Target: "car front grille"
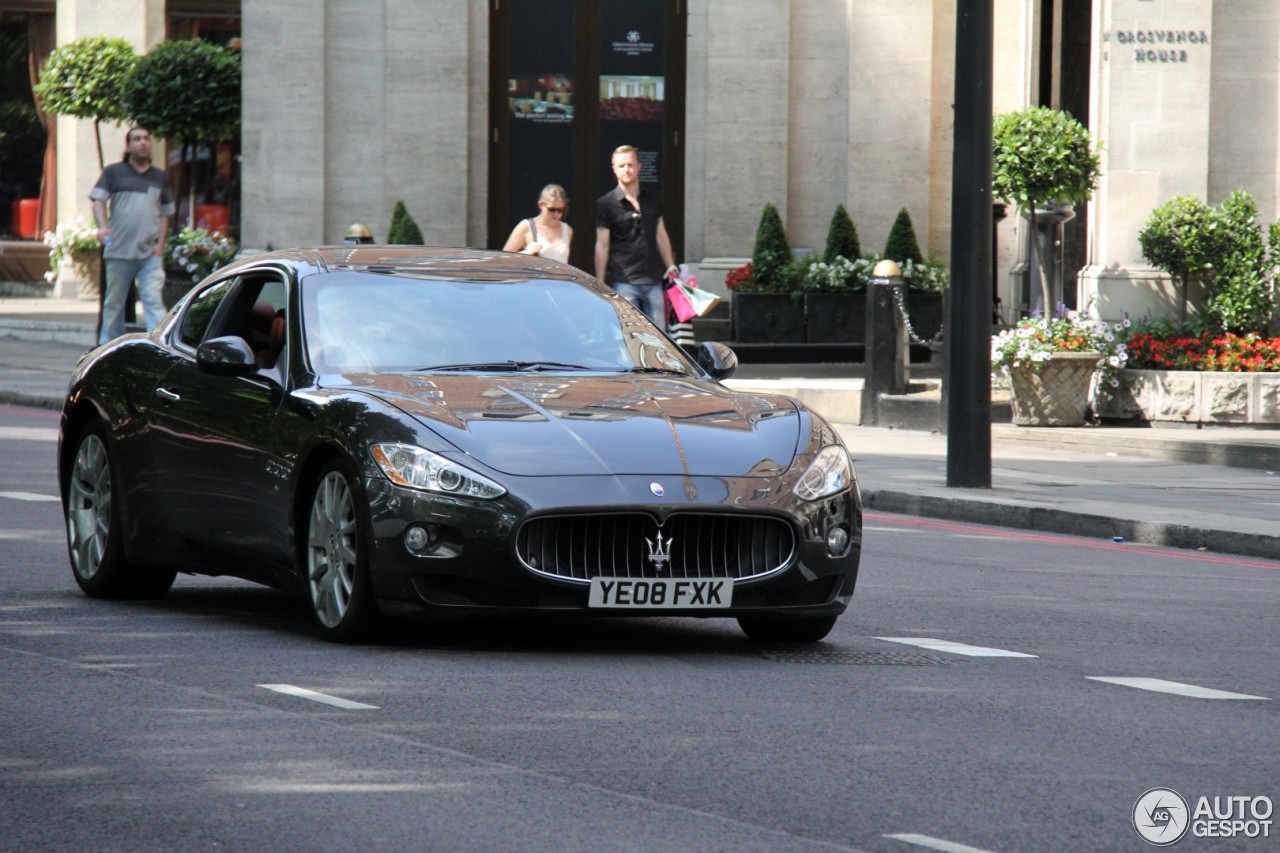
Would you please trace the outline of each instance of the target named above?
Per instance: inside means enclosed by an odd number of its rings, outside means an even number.
[[[782,519],[764,516],[704,513],[680,513],[669,516],[660,528],[655,517],[644,513],[543,516],[525,522],[517,535],[518,558],[530,569],[554,577],[586,581],[595,576],[650,578],[702,578],[727,577],[740,580],[770,574],[788,565],[796,548],[793,527]]]

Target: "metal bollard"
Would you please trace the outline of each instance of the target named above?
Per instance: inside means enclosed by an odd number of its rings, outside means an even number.
[[[876,426],[879,422],[879,400],[882,394],[902,395],[906,393],[908,354],[905,322],[898,306],[906,297],[906,286],[897,262],[885,260],[877,263],[867,289],[866,334],[864,348],[864,364],[865,374],[861,405],[861,420],[863,425]]]

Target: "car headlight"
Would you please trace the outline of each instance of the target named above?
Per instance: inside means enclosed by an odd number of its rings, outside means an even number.
[[[852,467],[846,450],[837,444],[822,449],[800,478],[794,488],[795,493],[804,500],[818,500],[847,489],[853,480]]]
[[[423,490],[484,499],[496,498],[506,493],[506,489],[489,479],[437,454],[417,446],[397,443],[383,443],[372,446],[372,456],[388,479],[400,486]]]

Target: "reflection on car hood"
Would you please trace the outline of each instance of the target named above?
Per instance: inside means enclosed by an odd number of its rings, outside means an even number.
[[[417,374],[350,376],[352,384],[416,417],[449,442],[498,471],[516,475],[654,474],[704,476],[773,476],[787,468],[796,451],[800,427],[800,414],[790,398],[736,393],[714,383],[677,376],[467,375]]]

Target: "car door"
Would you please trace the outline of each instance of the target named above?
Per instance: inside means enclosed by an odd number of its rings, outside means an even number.
[[[280,466],[273,462],[271,427],[285,397],[286,369],[281,347],[287,347],[287,278],[280,271],[243,274],[220,292],[206,292],[210,304],[193,303],[177,333],[175,347],[183,356],[161,377],[154,390],[157,475],[170,484],[168,512],[183,538],[199,546],[212,565],[239,557],[262,559],[280,550],[278,516],[288,509],[280,507]],[[228,335],[242,337],[258,355],[258,369],[249,375],[229,376],[206,372],[197,365],[195,351],[200,342]],[[243,574],[247,567],[238,565],[223,567],[229,573]]]

